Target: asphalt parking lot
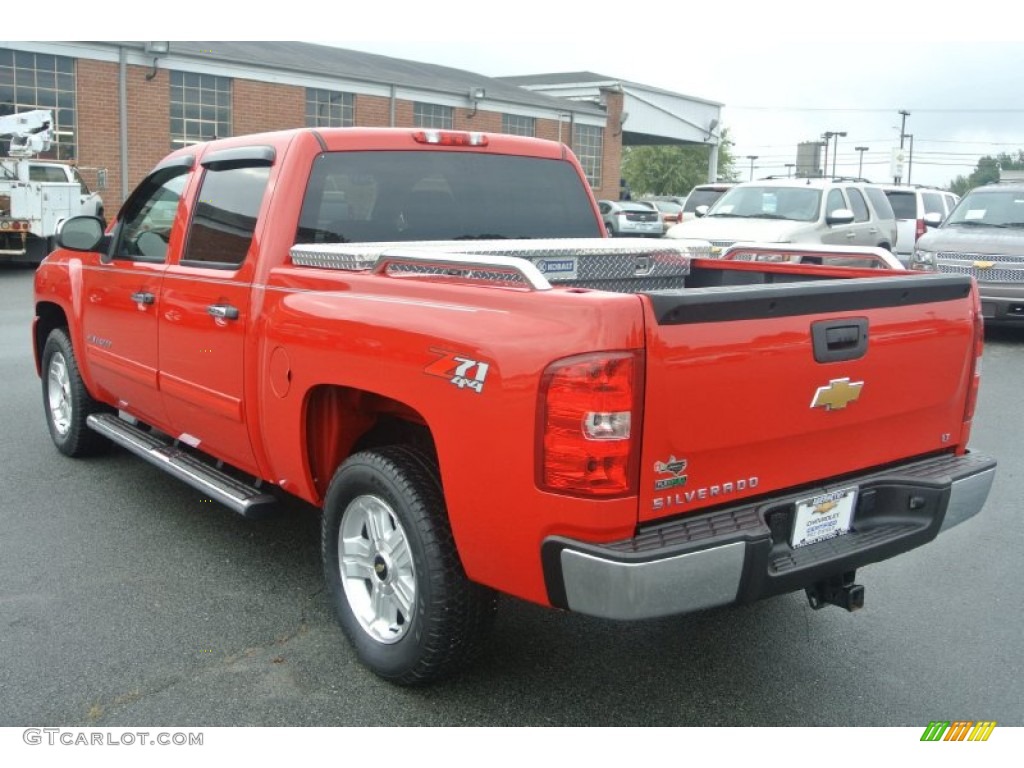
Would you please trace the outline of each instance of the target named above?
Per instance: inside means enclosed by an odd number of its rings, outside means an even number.
[[[985,719],[1023,726],[1024,615],[1016,589],[1024,535],[1018,491],[1024,481],[1019,383],[1024,377],[1024,330],[990,333],[972,446],[1001,460],[994,489],[983,514],[916,551],[860,571],[867,592],[866,608],[852,615],[833,608],[812,612],[801,594],[683,617],[626,625],[562,613],[504,599],[488,654],[455,680],[420,691],[386,685],[359,665],[331,616],[321,585],[318,512],[296,502],[282,518],[249,523],[122,450],[91,460],[66,460],[53,448],[45,427],[37,378],[29,349],[32,271],[0,268],[0,379],[4,387],[0,434],[3,498],[0,519],[0,726],[245,725],[615,725],[702,726],[799,725],[922,726],[935,719]]]

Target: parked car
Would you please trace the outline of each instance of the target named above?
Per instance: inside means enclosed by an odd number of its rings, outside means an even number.
[[[610,236],[642,236],[661,237],[665,232],[660,213],[655,209],[639,202],[600,200],[598,206],[607,231]]]
[[[887,185],[882,187],[896,215],[898,233],[894,251],[903,263],[909,264],[915,248],[915,243],[927,230],[926,214],[939,214],[939,221],[945,219],[960,199],[952,193],[937,189],[916,186],[900,185]]]
[[[667,227],[679,223],[682,219],[682,205],[678,203],[662,199],[644,199],[646,200],[637,201],[658,211],[661,215],[664,226]]]
[[[715,256],[736,242],[813,243],[874,247],[890,250],[896,241],[896,223],[892,209],[878,189],[866,183],[831,179],[777,179],[739,183],[721,196],[702,218],[684,221],[668,230],[666,237],[708,240]]]
[[[649,195],[644,198],[646,200],[661,200],[675,203],[681,207],[683,206],[686,200],[686,195],[679,196],[677,195]]]
[[[693,219],[698,217],[697,209],[702,206],[711,207],[723,194],[735,185],[731,183],[720,182],[711,184],[698,185],[693,188],[683,203],[683,221]]]
[[[971,190],[939,226],[938,212],[926,214],[926,224],[935,227],[918,238],[910,265],[912,269],[971,275],[976,280],[980,293],[983,317],[988,323],[1024,324],[1024,182],[991,184]]]

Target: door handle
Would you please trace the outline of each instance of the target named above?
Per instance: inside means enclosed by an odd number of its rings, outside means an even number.
[[[215,318],[229,320],[234,320],[239,318],[239,310],[235,307],[228,304],[214,304],[207,307],[208,314]]]
[[[132,294],[131,297],[133,301],[139,304],[150,305],[155,302],[155,295],[148,292],[140,291]]]

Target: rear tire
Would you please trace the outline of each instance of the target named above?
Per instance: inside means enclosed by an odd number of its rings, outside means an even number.
[[[408,446],[391,446],[354,454],[336,471],[325,498],[322,528],[322,555],[327,589],[341,628],[354,646],[360,661],[382,678],[403,685],[423,684],[446,677],[468,664],[478,653],[496,610],[495,592],[469,581],[463,570],[447,519],[436,463],[424,452]]]
[[[87,390],[81,377],[71,342],[65,328],[57,328],[50,332],[45,344],[42,357],[42,396],[47,423],[52,440],[59,451],[67,456],[78,457],[96,454],[108,447],[110,442],[86,426],[86,420],[90,414],[111,411],[108,407],[93,399]]]

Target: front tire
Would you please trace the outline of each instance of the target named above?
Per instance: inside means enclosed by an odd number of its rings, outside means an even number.
[[[108,446],[110,442],[86,426],[86,420],[89,415],[110,410],[90,396],[82,380],[71,342],[64,327],[52,330],[47,338],[42,355],[42,393],[46,419],[52,440],[59,451],[67,456],[79,457],[98,453]]]
[[[335,473],[325,499],[322,532],[322,554],[326,584],[338,621],[363,663],[382,678],[403,685],[424,684],[447,676],[469,663],[478,653],[495,609],[495,593],[466,579],[448,523],[436,465],[425,453],[408,446],[391,446],[353,454]]]

